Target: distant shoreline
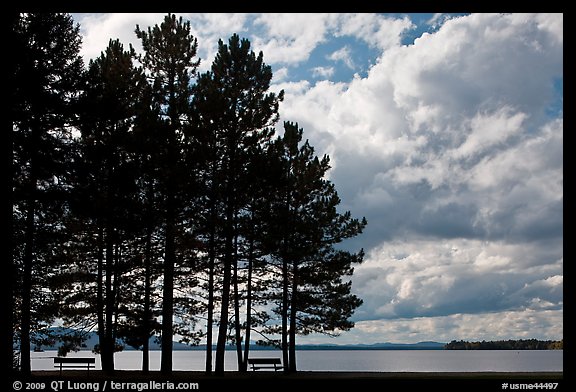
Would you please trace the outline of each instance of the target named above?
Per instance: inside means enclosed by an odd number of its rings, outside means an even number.
[[[408,346],[404,347],[398,346],[388,347],[384,346],[370,347],[346,346],[327,346],[325,347],[320,346],[316,347],[297,347],[295,351],[556,351],[563,350],[563,348],[531,349],[527,348],[505,348],[483,349],[449,349],[441,347],[428,347]],[[184,348],[174,348],[173,352],[190,351],[206,351],[206,348],[192,347]],[[281,352],[281,350],[274,348],[251,348],[250,351],[274,351]],[[56,351],[58,350],[54,348],[47,348],[40,351],[31,350],[31,352],[38,353]],[[131,348],[124,348],[124,350],[117,352],[142,352],[142,350]],[[93,352],[89,349],[84,348],[75,352],[81,353]],[[227,348],[226,352],[235,352],[236,348]],[[161,352],[161,349],[154,349],[149,352]]]

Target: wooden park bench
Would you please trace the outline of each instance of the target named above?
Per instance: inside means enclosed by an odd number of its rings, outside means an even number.
[[[283,369],[282,363],[280,358],[249,358],[248,363],[251,367],[253,371],[260,369],[274,369],[275,371]]]
[[[58,368],[59,366],[60,372],[60,376],[62,373],[62,369],[65,368],[87,369],[88,373],[91,368],[95,368],[95,357],[88,358],[80,357],[54,357],[54,367]]]

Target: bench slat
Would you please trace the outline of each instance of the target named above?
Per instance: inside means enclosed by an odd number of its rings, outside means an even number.
[[[73,368],[78,369],[91,368],[95,368],[95,366],[90,364],[85,364],[81,366],[77,365],[55,365],[56,368]]]
[[[248,362],[251,366],[253,371],[260,369],[274,369],[275,371],[283,369],[280,358],[248,358]],[[270,366],[261,366],[263,365],[272,365]]]
[[[281,364],[281,359],[279,358],[250,358],[249,360],[248,358],[248,363],[259,364]]]
[[[54,357],[54,367],[59,368],[61,376],[63,368],[87,369],[88,373],[91,368],[95,368],[96,359],[92,357],[88,358],[80,357]]]
[[[76,357],[78,358],[70,357],[55,357],[54,359],[54,363],[80,363],[84,364],[91,363],[95,363],[95,358],[91,357],[92,358]]]

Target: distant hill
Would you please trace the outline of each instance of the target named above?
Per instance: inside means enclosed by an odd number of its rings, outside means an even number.
[[[99,344],[99,340],[98,336],[96,332],[89,332],[85,334],[87,338],[84,344],[86,346],[81,349],[86,350],[92,351],[95,345]],[[75,331],[70,329],[64,328],[56,327],[54,328],[50,328],[50,334],[55,336],[69,334]],[[189,350],[192,348],[185,344],[177,342],[173,342],[173,350]],[[160,344],[156,342],[156,338],[151,336],[150,341],[150,350],[161,350]],[[42,350],[53,350],[57,349],[61,342],[58,342],[54,345],[41,345],[39,348]],[[124,346],[124,350],[134,350],[134,348],[125,344]]]
[[[439,350],[444,349],[446,343],[442,343],[431,341],[425,341],[411,344],[401,343],[389,343],[391,342],[368,344],[311,344],[297,345],[297,350]],[[96,332],[88,332],[85,347],[81,350],[92,350],[98,342],[98,337]],[[191,346],[174,341],[173,344],[173,350],[206,350],[206,345]],[[73,330],[61,328],[51,328],[51,332],[56,335],[71,333]],[[150,340],[150,351],[161,350],[160,344],[156,342],[156,338],[152,337]],[[277,348],[266,346],[261,346],[253,344],[250,350],[277,350]],[[43,350],[54,350],[58,348],[59,342],[52,346],[46,345],[39,346]],[[135,349],[125,344],[124,350],[133,350]],[[227,347],[231,350],[236,349],[232,346]]]

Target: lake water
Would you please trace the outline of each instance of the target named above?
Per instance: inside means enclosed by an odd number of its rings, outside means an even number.
[[[297,352],[297,368],[302,371],[363,371],[386,372],[486,372],[493,371],[504,372],[563,371],[563,350],[524,350],[518,351],[502,350],[336,350],[308,350]],[[173,370],[204,371],[205,355],[204,351],[173,351]],[[141,370],[142,353],[138,351],[126,351],[115,354],[116,370]],[[45,352],[32,352],[32,370],[54,370],[53,359],[57,351],[47,351]],[[237,370],[235,351],[227,351],[225,357],[225,369],[232,371]],[[150,370],[160,370],[160,351],[151,351],[150,356]],[[251,357],[282,357],[281,351],[252,351]],[[88,351],[69,353],[70,357],[96,357],[96,369],[100,369],[100,357]]]

